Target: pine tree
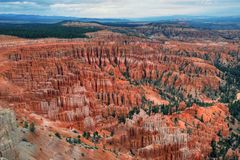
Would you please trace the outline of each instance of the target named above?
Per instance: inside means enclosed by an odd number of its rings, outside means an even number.
[[[29,130],[34,133],[35,131],[35,124],[32,122],[29,127]]]

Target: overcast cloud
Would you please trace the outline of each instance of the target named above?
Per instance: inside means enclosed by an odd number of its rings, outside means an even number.
[[[83,17],[110,18],[123,18],[144,17],[159,16],[182,15],[198,15],[219,16],[240,15],[240,0],[0,0],[0,13],[27,14],[50,15],[72,16]]]

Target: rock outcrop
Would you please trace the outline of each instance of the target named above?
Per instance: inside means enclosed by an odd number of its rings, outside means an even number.
[[[130,150],[132,154],[140,159],[157,159],[161,160],[170,159],[178,160],[183,159],[206,159],[211,149],[210,145],[212,140],[218,138],[217,133],[221,132],[223,136],[227,136],[229,131],[228,125],[225,120],[229,114],[225,106],[221,105],[218,105],[207,108],[202,108],[198,106],[194,106],[179,114],[174,114],[170,116],[165,116],[158,114],[148,116],[142,109],[138,115],[134,115],[132,120],[127,118],[125,125],[121,124],[113,129],[114,136],[106,141],[110,146],[114,146],[114,149],[122,151],[126,150]],[[202,122],[200,117],[204,117]]]
[[[7,109],[1,109],[0,107],[0,157],[6,158],[9,160],[16,160],[18,155],[16,149],[16,147],[19,142],[19,132],[17,128],[16,118],[14,112]]]

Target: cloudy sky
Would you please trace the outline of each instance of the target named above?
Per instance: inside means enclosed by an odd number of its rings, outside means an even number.
[[[8,13],[15,14],[23,14],[46,15],[75,16],[78,17],[113,18],[123,18],[146,17],[159,16],[182,15],[198,15],[219,16],[240,15],[240,0],[0,0],[0,14],[4,14]]]

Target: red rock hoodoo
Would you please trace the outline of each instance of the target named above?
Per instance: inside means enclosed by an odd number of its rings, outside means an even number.
[[[59,122],[58,126],[83,131],[98,131],[102,133],[110,133],[103,135],[102,145],[113,152],[117,152],[128,155],[134,159],[157,159],[161,160],[172,159],[206,159],[211,150],[211,141],[218,138],[217,134],[219,130],[226,137],[229,129],[225,119],[230,114],[226,106],[217,102],[216,98],[220,93],[220,87],[224,82],[224,74],[214,66],[215,58],[221,54],[221,61],[231,61],[232,57],[228,55],[228,50],[237,50],[237,45],[230,43],[226,46],[219,43],[213,44],[209,42],[193,43],[170,41],[159,43],[138,38],[130,38],[119,34],[101,33],[97,34],[90,40],[49,40],[49,44],[31,40],[5,48],[4,44],[0,50],[0,100],[15,110],[18,115],[24,115],[28,117],[33,114],[40,116],[52,122]],[[168,115],[148,111],[148,107],[153,105],[170,104],[172,100],[180,102],[180,104],[174,104]],[[214,103],[208,107],[201,107],[196,104],[189,106],[183,101],[190,97],[200,101]],[[139,108],[139,113],[123,120],[126,123],[120,123],[119,119],[127,117],[133,108]]]

